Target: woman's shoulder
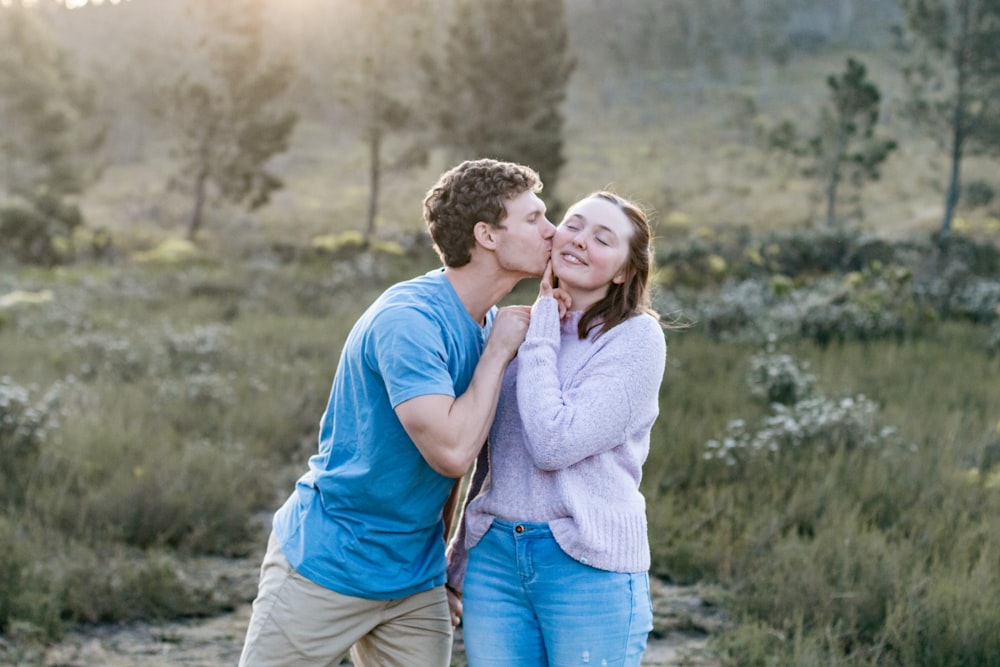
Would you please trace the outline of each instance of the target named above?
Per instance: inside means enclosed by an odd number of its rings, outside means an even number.
[[[639,313],[623,321],[609,330],[598,334],[595,341],[597,347],[595,351],[602,349],[610,352],[614,349],[616,355],[636,358],[636,352],[642,352],[656,354],[661,353],[665,355],[666,345],[665,333],[656,317],[647,313]]]
[[[623,332],[629,332],[629,335],[636,336],[648,337],[652,339],[658,339],[665,340],[665,333],[659,318],[652,314],[647,312],[640,312],[623,321],[620,326],[623,328]]]

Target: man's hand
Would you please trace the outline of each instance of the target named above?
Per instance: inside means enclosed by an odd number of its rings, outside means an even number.
[[[507,306],[499,310],[493,322],[492,329],[471,381],[465,392],[457,398],[442,394],[430,394],[415,397],[396,405],[395,412],[405,430],[429,465],[436,471],[448,477],[460,478],[469,470],[487,439],[494,415],[505,370],[525,337],[530,319],[530,306]]]
[[[525,337],[530,319],[530,307],[521,305],[501,307],[494,320],[484,355],[488,353],[501,355],[505,362],[513,358]]]

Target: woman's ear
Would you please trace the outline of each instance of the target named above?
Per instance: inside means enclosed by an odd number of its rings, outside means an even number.
[[[496,236],[494,232],[494,228],[489,224],[483,221],[479,221],[474,227],[474,237],[477,243],[488,249],[494,249],[496,246]]]

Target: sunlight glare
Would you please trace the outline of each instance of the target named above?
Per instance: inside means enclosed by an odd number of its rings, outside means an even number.
[[[67,9],[75,9],[85,7],[89,5],[98,6],[105,4],[117,5],[130,0],[62,0]],[[10,0],[2,0],[6,2]]]

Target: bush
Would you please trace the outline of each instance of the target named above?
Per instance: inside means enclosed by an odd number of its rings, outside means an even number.
[[[0,235],[5,241],[4,250],[8,251],[16,260],[25,263],[45,265],[55,265],[60,259],[55,248],[47,220],[40,214],[30,209],[21,207],[8,207],[0,210]]]
[[[804,400],[790,406],[776,403],[772,405],[773,412],[755,429],[749,429],[741,418],[730,421],[727,435],[720,440],[710,440],[705,445],[705,458],[719,460],[730,466],[742,466],[762,457],[777,459],[795,455],[799,452],[810,454],[817,452],[832,453],[842,450],[882,447],[896,436],[895,428],[877,426],[876,419],[878,409],[875,403],[863,395],[835,400],[820,397]]]
[[[191,442],[173,456],[157,461],[148,457],[137,457],[138,463],[131,466],[121,466],[103,471],[103,481],[90,490],[82,508],[86,523],[95,534],[113,537],[126,544],[143,548],[166,547],[190,553],[243,555],[256,535],[250,529],[254,504],[258,499],[251,489],[260,471],[257,466],[241,457],[238,448],[225,448],[213,442]]]
[[[981,180],[971,180],[963,186],[962,198],[969,207],[975,208],[989,205],[994,199],[995,195],[995,191],[992,185],[985,181]]]
[[[987,346],[988,352],[993,355],[1000,355],[1000,318],[999,316],[993,327]]]
[[[931,576],[924,571],[914,577],[908,589],[891,605],[885,633],[890,654],[897,656],[899,664],[926,667],[949,667],[953,665],[997,665],[1000,654],[1000,604],[1000,580],[997,573],[995,555],[984,549],[981,557],[969,571],[946,571],[941,567]]]
[[[812,393],[816,379],[807,369],[808,364],[800,362],[790,355],[784,353],[764,352],[751,357],[747,381],[752,396],[763,399],[769,403],[779,403],[785,405],[792,405],[809,397]]]
[[[0,589],[0,634],[6,633],[11,620],[19,613],[20,598],[24,588],[24,574],[31,560],[31,556],[17,526],[4,515],[0,513],[0,579],[4,584]]]
[[[14,383],[9,377],[0,377],[0,506],[7,505],[20,506],[24,504],[26,492],[31,482],[40,451],[50,432],[56,425],[52,412],[56,394],[52,392],[37,403],[32,403],[28,390]]]
[[[82,225],[83,218],[79,207],[51,195],[42,194],[27,206],[10,206],[0,209],[0,238],[5,239],[6,248],[19,262],[51,266],[72,259],[73,253],[72,242],[74,230]]]
[[[890,545],[882,534],[857,525],[853,517],[831,517],[829,524],[818,527],[815,537],[807,538],[794,534],[783,536],[765,553],[753,554],[740,565],[741,574],[734,601],[740,612],[760,620],[790,635],[798,628],[833,639],[839,652],[847,653],[860,644],[873,644],[881,635],[890,605],[896,594],[895,587],[904,568],[897,550]],[[909,664],[925,664],[918,661]]]

